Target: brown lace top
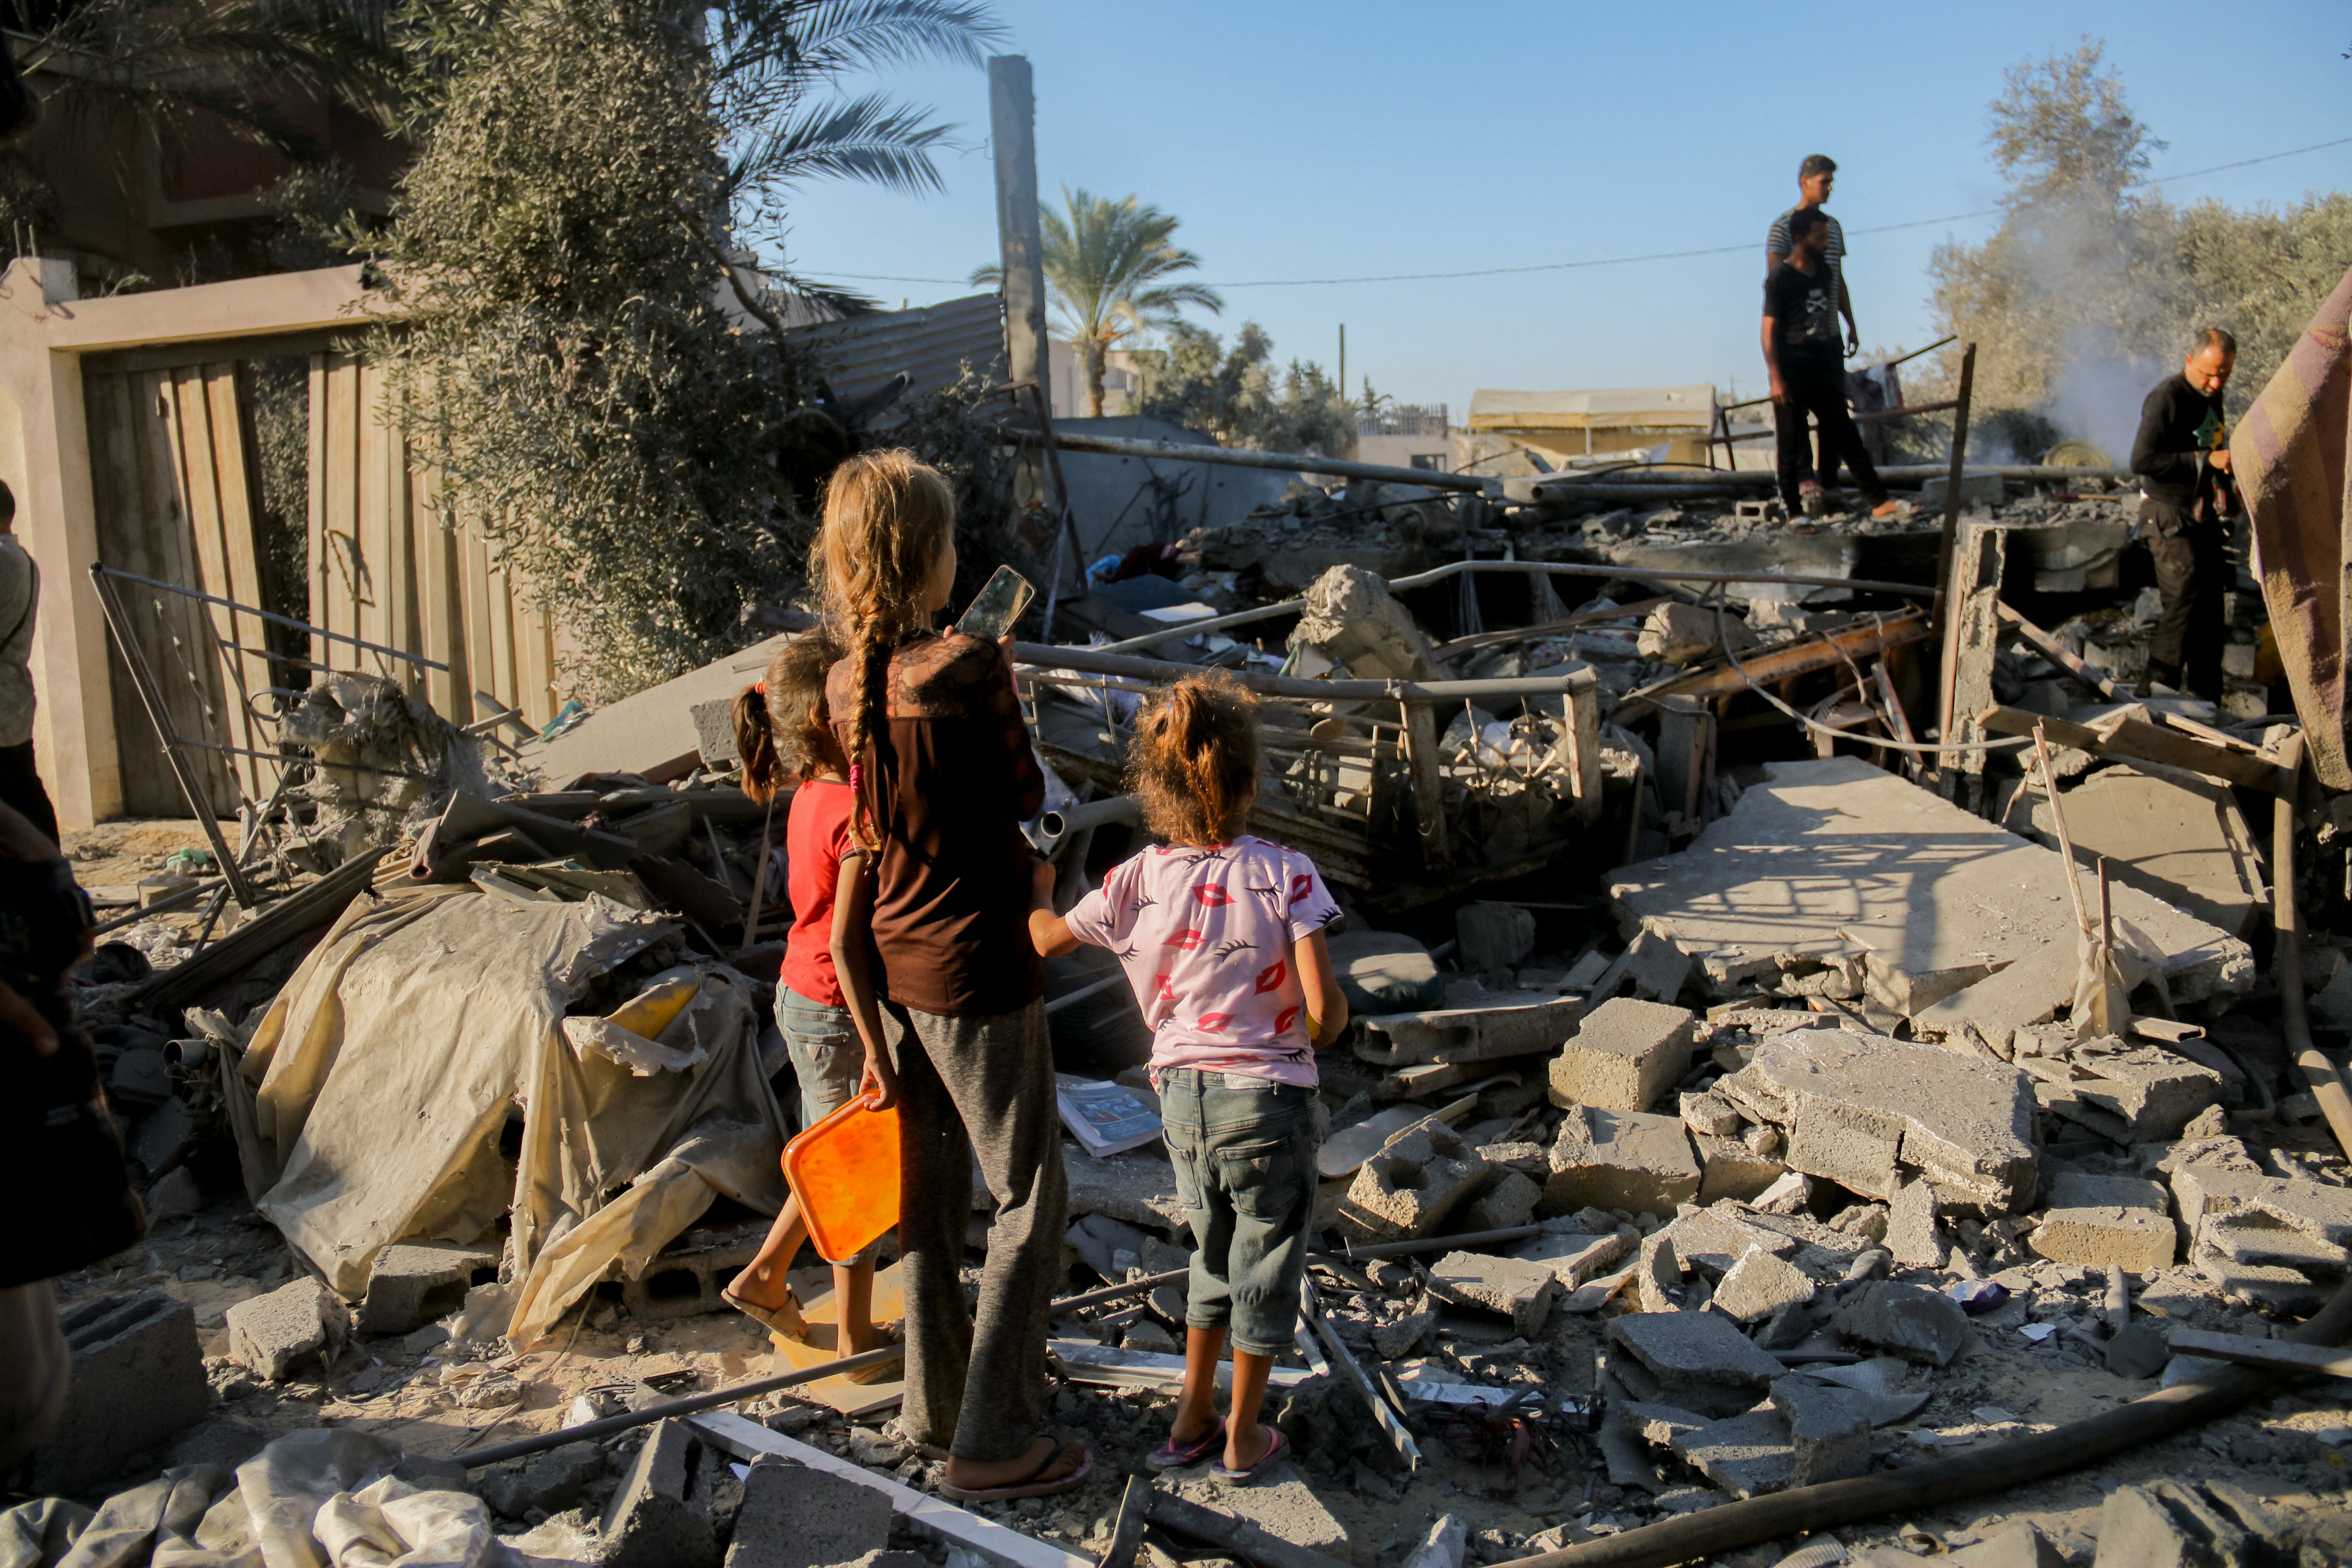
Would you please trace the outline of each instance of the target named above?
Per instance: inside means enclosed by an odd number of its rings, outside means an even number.
[[[887,721],[877,713],[871,745],[862,759],[861,795],[881,843],[871,928],[889,1001],[941,1016],[984,1016],[1014,1011],[1043,994],[1045,972],[1027,933],[1031,857],[1017,826],[1043,808],[1044,786],[1005,656],[996,646],[964,635],[920,632],[904,638],[888,663],[885,682]],[[826,682],[829,717],[845,752],[856,695],[849,661],[835,664]]]

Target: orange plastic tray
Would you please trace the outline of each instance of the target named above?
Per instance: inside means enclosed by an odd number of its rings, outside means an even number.
[[[803,1213],[813,1247],[828,1262],[850,1259],[899,1221],[901,1178],[898,1111],[895,1109],[869,1110],[862,1095],[793,1138],[782,1152],[782,1171]]]

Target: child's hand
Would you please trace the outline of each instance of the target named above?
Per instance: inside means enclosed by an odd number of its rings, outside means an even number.
[[[867,1053],[859,1086],[859,1093],[872,1111],[890,1109],[896,1102],[898,1095],[898,1084],[894,1071],[885,1059],[872,1053]]]
[[[1050,910],[1052,907],[1052,897],[1058,879],[1058,869],[1052,862],[1042,859],[1034,859],[1032,867],[1033,908]]]

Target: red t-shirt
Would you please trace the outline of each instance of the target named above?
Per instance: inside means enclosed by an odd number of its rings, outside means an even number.
[[[797,786],[789,808],[785,845],[788,861],[787,889],[794,916],[781,971],[781,981],[793,991],[813,1002],[830,1006],[845,1005],[830,945],[840,860],[850,847],[849,819],[853,797],[845,783],[813,779]]]

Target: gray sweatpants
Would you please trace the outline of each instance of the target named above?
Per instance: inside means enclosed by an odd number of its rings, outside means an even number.
[[[943,1017],[886,1003],[883,1025],[901,1089],[902,1211],[898,1229],[907,1310],[906,1395],[901,1418],[911,1437],[975,1462],[1003,1461],[1022,1456],[1043,1426],[1047,1383],[1046,1349],[1049,1308],[1062,1268],[1067,1197],[1049,1041],[1042,1001],[1013,1013],[975,1017]],[[967,1310],[961,1282],[974,1155],[993,1203],[976,1314]]]

